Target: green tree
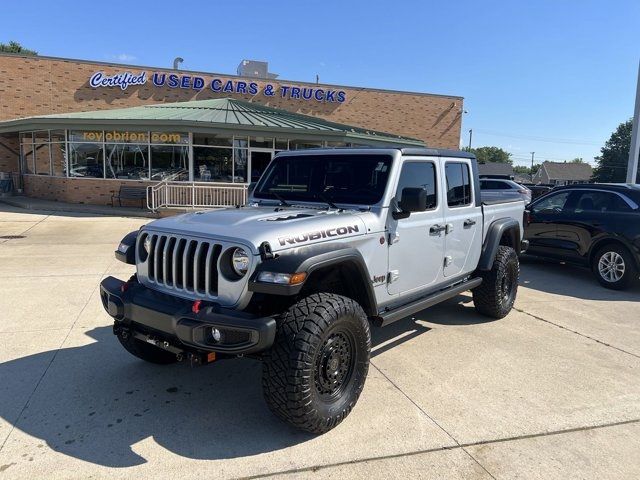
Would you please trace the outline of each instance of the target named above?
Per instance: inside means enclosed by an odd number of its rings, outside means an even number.
[[[527,166],[519,165],[521,166],[514,166],[514,172],[518,174],[531,175],[532,171],[531,167]],[[535,164],[533,167],[533,172],[534,176],[540,167],[540,165],[539,164]]]
[[[36,56],[37,52],[33,50],[27,49],[23,47],[17,42],[13,41],[9,41],[8,44],[0,43],[0,52],[9,53],[23,54],[28,55],[32,55]]]
[[[584,162],[583,158],[579,157],[577,157],[569,161],[569,163],[575,163],[582,164],[587,162]]]
[[[512,164],[511,153],[510,153],[498,147],[490,146],[485,146],[477,148],[467,149],[468,150],[475,155],[479,163],[491,163],[489,162],[507,163]]]
[[[628,163],[632,129],[632,119],[620,124],[612,134],[610,138],[601,149],[601,155],[595,158],[597,165],[593,173],[592,179],[597,182],[605,182],[616,183],[625,182]]]

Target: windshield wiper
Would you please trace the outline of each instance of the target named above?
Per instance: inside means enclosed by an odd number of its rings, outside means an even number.
[[[291,206],[282,196],[277,193],[273,192],[268,192],[270,193],[278,200],[280,201],[280,205],[283,206],[287,207]]]
[[[316,198],[318,198],[328,204],[330,208],[339,209],[339,207],[337,207],[324,193],[318,192],[320,193],[316,193]]]

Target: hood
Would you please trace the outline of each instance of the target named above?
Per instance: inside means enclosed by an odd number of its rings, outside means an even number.
[[[190,213],[156,220],[146,225],[143,229],[207,238],[217,239],[244,244],[251,247],[254,254],[258,254],[258,246],[265,241],[269,242],[273,251],[363,235],[367,232],[365,217],[373,214],[369,212],[329,210],[321,210],[313,208],[261,206],[223,209]]]

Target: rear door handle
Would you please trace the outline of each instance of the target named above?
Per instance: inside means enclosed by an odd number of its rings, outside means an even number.
[[[471,219],[466,219],[463,224],[465,228],[468,228],[476,224],[476,221]]]

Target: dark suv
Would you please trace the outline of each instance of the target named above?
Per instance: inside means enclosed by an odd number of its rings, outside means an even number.
[[[529,242],[528,254],[559,259],[591,267],[599,282],[607,288],[624,289],[637,279],[640,263],[640,186],[628,184],[581,184],[556,188],[551,192],[528,205],[525,212],[525,237]]]

